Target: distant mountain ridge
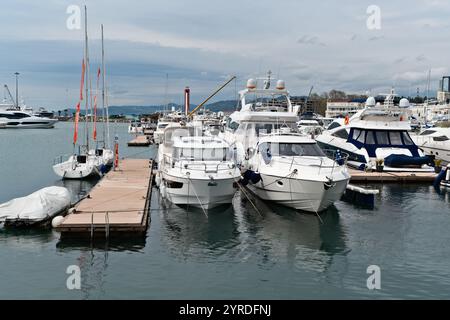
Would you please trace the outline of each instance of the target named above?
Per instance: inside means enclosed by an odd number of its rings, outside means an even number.
[[[121,106],[109,106],[109,114],[115,116],[120,115],[131,116],[135,116],[145,114],[150,114],[166,110],[170,111],[173,107],[176,111],[184,108],[185,107],[177,104],[172,103],[167,106],[160,105],[152,106],[135,106],[131,105]],[[234,111],[237,105],[237,101],[233,100],[224,100],[205,105],[205,108],[214,112],[222,111],[227,112]],[[69,114],[73,114],[76,110],[71,108],[72,109],[68,109]],[[197,105],[190,104],[190,110],[193,110]],[[65,114],[63,110],[61,110],[61,114]],[[81,114],[84,114],[84,110],[81,110]]]

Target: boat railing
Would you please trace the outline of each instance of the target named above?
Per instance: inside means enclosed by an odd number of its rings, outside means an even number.
[[[236,166],[232,161],[224,160],[216,160],[220,162],[216,164],[209,164],[203,161],[197,160],[193,158],[189,159],[183,158],[174,158],[165,154],[164,159],[164,165],[173,168],[177,168],[183,170],[200,171],[206,173],[217,173],[220,171],[227,171],[236,167]]]
[[[333,150],[323,150],[326,157],[320,156],[294,156],[289,160],[283,161],[283,158],[277,160],[282,163],[285,163],[290,166],[290,171],[292,171],[295,165],[303,166],[318,167],[319,169],[319,174],[324,169],[331,169],[332,174],[335,169],[339,167],[346,166],[349,156],[347,153]],[[307,164],[306,164],[304,160],[307,158],[312,162]],[[327,159],[333,160],[331,165]],[[300,159],[304,161],[299,162],[296,160],[300,160]]]
[[[62,163],[66,161],[69,157],[73,155],[74,154],[64,154],[66,155],[61,155],[56,157],[53,161],[53,165],[57,165]]]

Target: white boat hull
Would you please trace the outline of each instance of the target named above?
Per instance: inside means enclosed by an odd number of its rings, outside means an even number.
[[[232,177],[224,179],[215,179],[212,181],[209,179],[190,179],[163,174],[162,185],[162,196],[167,198],[171,202],[177,205],[186,205],[206,209],[211,209],[218,206],[231,204],[237,189],[235,187],[235,181]],[[167,181],[182,183],[182,188],[171,188]]]
[[[13,129],[49,129],[54,128],[54,126],[57,121],[58,120],[44,120],[46,121],[42,121],[42,123],[29,123],[25,122],[21,123],[13,122],[0,123],[0,128]],[[10,124],[13,123],[15,124]]]
[[[314,213],[324,211],[335,202],[340,199],[347,186],[349,179],[334,181],[329,188],[325,187],[326,182],[291,178],[283,178],[261,174],[262,180],[256,184],[248,183],[248,188],[255,194],[262,199],[268,201],[273,201],[285,206],[300,210]],[[277,182],[279,179],[280,183]]]
[[[64,162],[54,165],[53,168],[54,172],[59,176],[64,179],[83,179],[94,176],[100,175],[98,169],[96,165],[93,161],[89,161],[86,163],[79,163],[71,158]]]

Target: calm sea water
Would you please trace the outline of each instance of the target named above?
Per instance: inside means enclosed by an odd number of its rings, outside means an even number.
[[[51,231],[37,231],[17,232],[0,230],[0,298],[83,299],[259,299],[354,298],[359,299],[450,298],[450,193],[438,193],[429,185],[380,185],[375,210],[362,209],[341,201],[322,215],[323,224],[313,215],[299,213],[289,209],[255,200],[260,212],[254,210],[248,200],[237,194],[231,207],[210,213],[207,219],[201,211],[189,211],[164,204],[155,189],[152,199],[151,224],[145,239],[99,243],[61,241],[58,233]],[[51,169],[54,157],[71,152],[71,123],[59,123],[54,130],[0,130],[0,202],[31,193],[42,187],[53,185],[64,185],[72,191],[74,200],[90,190],[92,182],[61,182]],[[145,158],[153,157],[157,151],[153,148],[128,148],[125,143],[130,139],[125,124],[116,124],[111,130],[113,137],[116,133],[120,139],[120,152],[122,156]],[[69,291],[66,287],[66,268],[71,265],[79,265],[82,273],[82,290]],[[381,269],[381,290],[369,291],[366,285],[368,276],[366,272],[368,265],[378,265]]]

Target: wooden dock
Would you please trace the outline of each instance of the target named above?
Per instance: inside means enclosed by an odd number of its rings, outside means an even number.
[[[149,146],[151,143],[151,141],[148,136],[144,135],[140,135],[138,136],[137,136],[132,140],[128,142],[128,146],[143,147]]]
[[[111,234],[126,234],[143,235],[147,229],[148,225],[152,183],[152,162],[148,160],[134,159],[125,159],[120,162],[116,171],[110,171],[91,191],[88,196],[76,205],[73,213],[66,216],[64,221],[55,229],[61,232],[62,236],[84,236],[109,238]]]
[[[351,175],[351,182],[381,182],[379,183],[388,182],[397,182],[420,183],[432,183],[435,179],[437,175],[433,172],[418,172],[414,173],[410,172],[367,172],[348,168],[348,170]]]

